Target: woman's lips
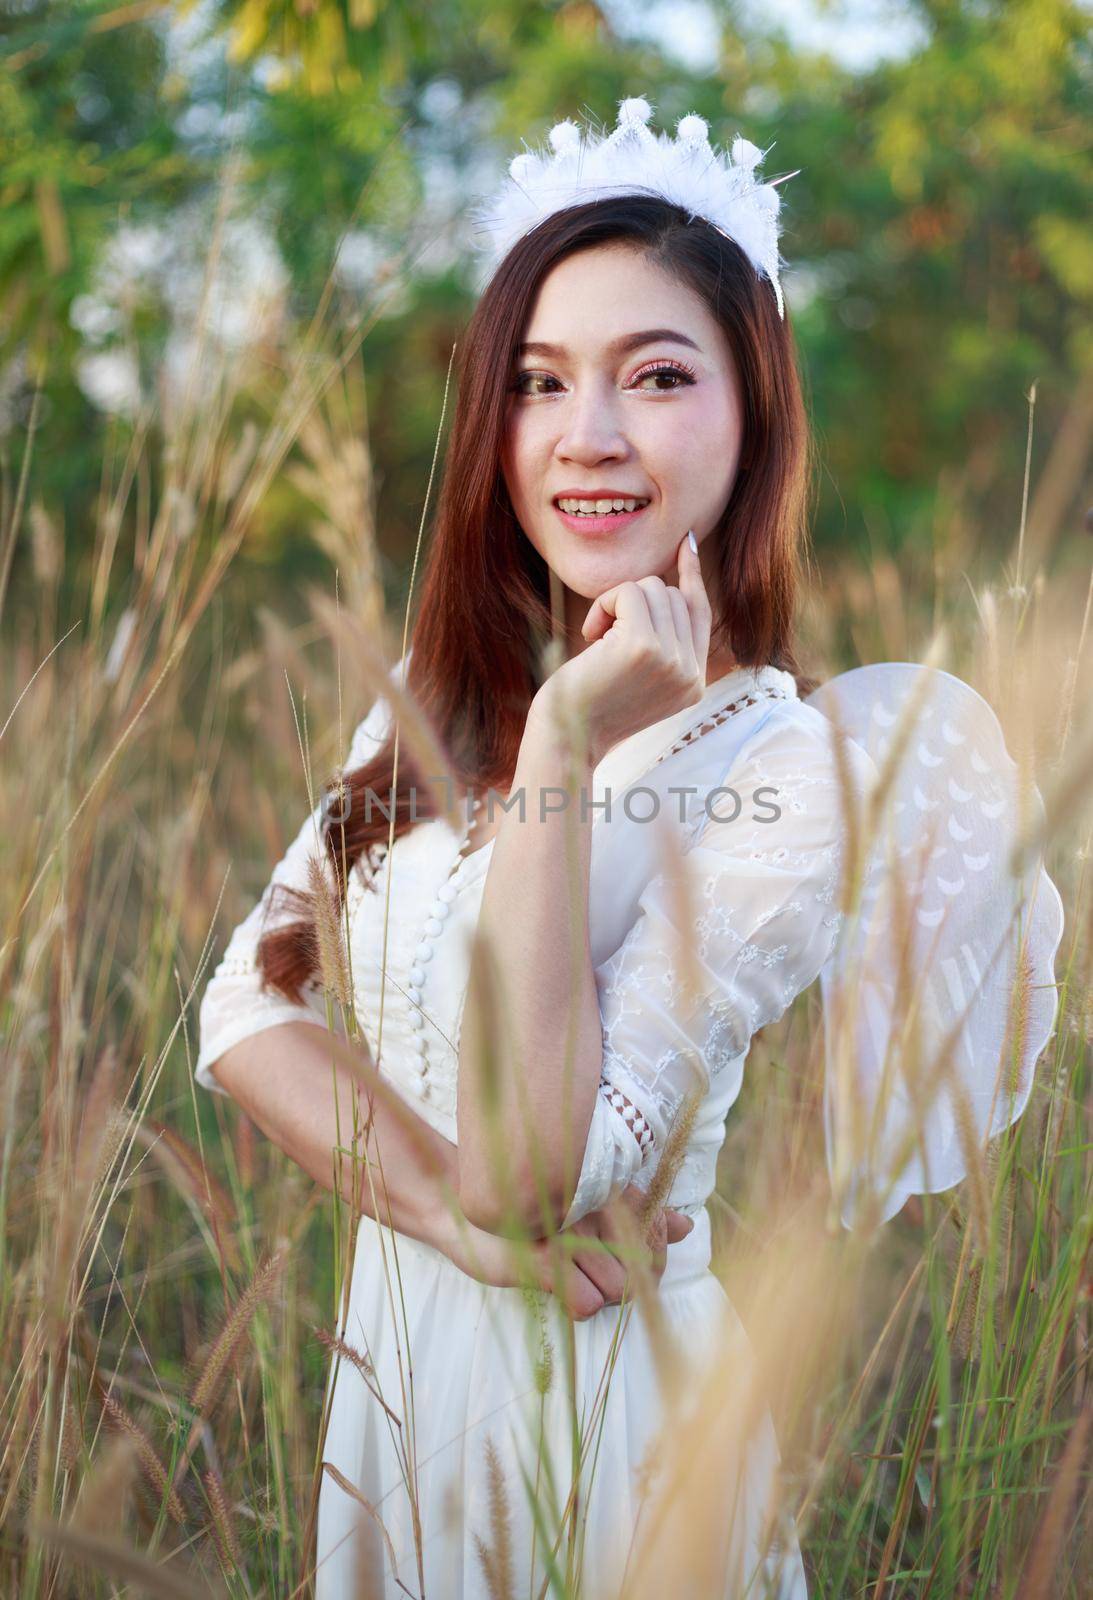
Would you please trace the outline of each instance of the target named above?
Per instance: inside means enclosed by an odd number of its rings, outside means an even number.
[[[587,514],[583,515],[563,511],[557,504],[553,504],[553,508],[565,525],[581,533],[592,535],[610,533],[626,526],[638,518],[648,507],[648,503],[632,511],[622,511],[591,515]]]

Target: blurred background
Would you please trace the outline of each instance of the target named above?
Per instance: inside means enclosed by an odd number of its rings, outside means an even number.
[[[226,1101],[193,1089],[196,1012],[203,982],[310,807],[376,692],[375,644],[395,660],[451,418],[450,364],[479,286],[467,202],[497,183],[513,150],[566,115],[611,124],[621,97],[646,94],[660,128],[695,110],[723,146],[738,132],[767,150],[766,174],[801,171],[783,186],[783,281],[818,443],[812,582],[802,608],[802,665],[820,678],[864,661],[922,659],[937,628],[950,640],[942,661],[990,699],[1014,754],[1048,800],[1048,866],[1066,901],[1058,1025],[1027,1112],[990,1173],[990,1230],[964,1193],[909,1203],[863,1260],[831,1224],[819,1124],[822,1068],[815,992],[756,1040],[726,1140],[715,1217],[719,1269],[759,1348],[778,1353],[770,1381],[787,1486],[818,1600],[855,1594],[1082,1600],[1093,1563],[1090,1498],[1093,1181],[1090,1086],[1091,635],[1093,323],[1090,6],[1062,0],[193,0],[0,1],[0,1027],[0,1593],[30,1596],[143,1593],[306,1594],[319,1413],[346,1247],[329,1199]],[[710,1484],[709,1527],[724,1513]]]
[[[153,456],[192,372],[195,325],[202,321],[202,373],[217,354],[232,370],[224,427],[262,430],[283,394],[285,352],[303,337],[346,360],[354,390],[353,434],[368,443],[357,486],[385,596],[396,599],[421,516],[448,361],[476,292],[467,198],[497,181],[511,152],[565,115],[612,121],[620,97],[646,92],[660,127],[695,109],[723,144],[740,131],[766,150],[769,174],[802,169],[783,189],[785,281],[823,458],[814,533],[820,556],[888,554],[929,567],[939,523],[947,525],[951,557],[976,580],[1010,544],[1021,505],[1029,386],[1038,385],[1027,535],[1032,552],[1079,565],[1083,481],[1093,423],[1089,8],[1063,0],[740,0],[548,0],[197,0],[190,4],[57,4],[0,0],[0,443],[12,482],[39,383],[38,425],[50,442],[27,483],[27,505],[63,531],[67,602],[87,590],[94,509],[136,439]],[[305,581],[330,582],[329,559],[303,473],[279,469],[248,517],[234,576],[250,598],[286,598]],[[125,515],[105,607],[123,606],[134,575],[134,516]],[[31,576],[26,538],[5,553],[16,587]],[[186,534],[215,540],[214,515]],[[151,473],[145,488],[154,514],[161,487]],[[286,467],[307,457],[294,440]]]

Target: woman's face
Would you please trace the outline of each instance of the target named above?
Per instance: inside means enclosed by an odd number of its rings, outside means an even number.
[[[682,538],[693,527],[707,575],[712,549],[701,544],[722,513],[734,483],[742,440],[742,404],[739,380],[727,339],[699,296],[623,243],[584,250],[558,264],[540,286],[512,375],[503,469],[515,513],[530,542],[571,592],[588,602],[616,583],[652,575],[676,582],[675,556]],[[636,497],[645,504],[639,510],[580,517],[565,505],[572,498],[586,503]],[[568,623],[579,625],[588,604],[572,607],[567,596]]]

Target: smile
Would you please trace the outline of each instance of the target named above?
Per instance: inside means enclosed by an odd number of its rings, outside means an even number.
[[[559,496],[555,502],[561,509],[572,514],[603,515],[621,511],[634,511],[648,504],[648,499],[640,497],[620,497],[593,499]]]
[[[650,502],[640,497],[588,500],[561,496],[552,503],[565,524],[588,534],[611,532],[628,524],[641,514]]]

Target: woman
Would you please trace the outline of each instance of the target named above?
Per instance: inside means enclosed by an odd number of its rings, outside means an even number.
[[[416,746],[395,756],[394,688],[357,728],[347,762],[348,807],[310,817],[229,946],[203,997],[198,1081],[228,1093],[317,1180],[333,1187],[333,1147],[349,1145],[351,1070],[332,1066],[324,985],[337,993],[314,868],[318,841],[345,925],[359,1049],[398,1097],[376,1095],[344,1338],[371,1366],[334,1361],[319,1513],[316,1594],[462,1597],[543,1592],[552,1575],[596,1600],[617,1594],[655,1466],[663,1344],[696,1365],[736,1318],[710,1265],[709,1197],[727,1112],[739,1093],[749,1042],[825,967],[841,925],[837,896],[848,793],[876,777],[870,757],[852,740],[840,776],[826,718],[803,700],[792,625],[805,523],[808,438],[790,328],[783,316],[771,208],[750,177],[759,152],[737,140],[725,203],[699,207],[641,183],[645,102],[625,102],[617,136],[589,149],[628,192],[582,196],[589,169],[530,219],[494,213],[505,248],[466,333],[447,469],[411,650],[392,676],[437,735],[461,794],[525,796],[524,809],[478,806],[453,827]],[[808,1595],[793,1526],[768,1527],[778,1456],[768,1413],[761,1412],[738,1484],[725,1486],[723,1595]],[[624,1220],[647,1200],[661,1231],[650,1239],[657,1316],[622,1302],[634,1238]],[[521,1269],[504,1234],[516,1223],[534,1241]],[[691,163],[700,118],[680,123],[680,161]],[[552,136],[558,164],[572,159],[571,135]],[[392,823],[368,796],[395,797]]]

